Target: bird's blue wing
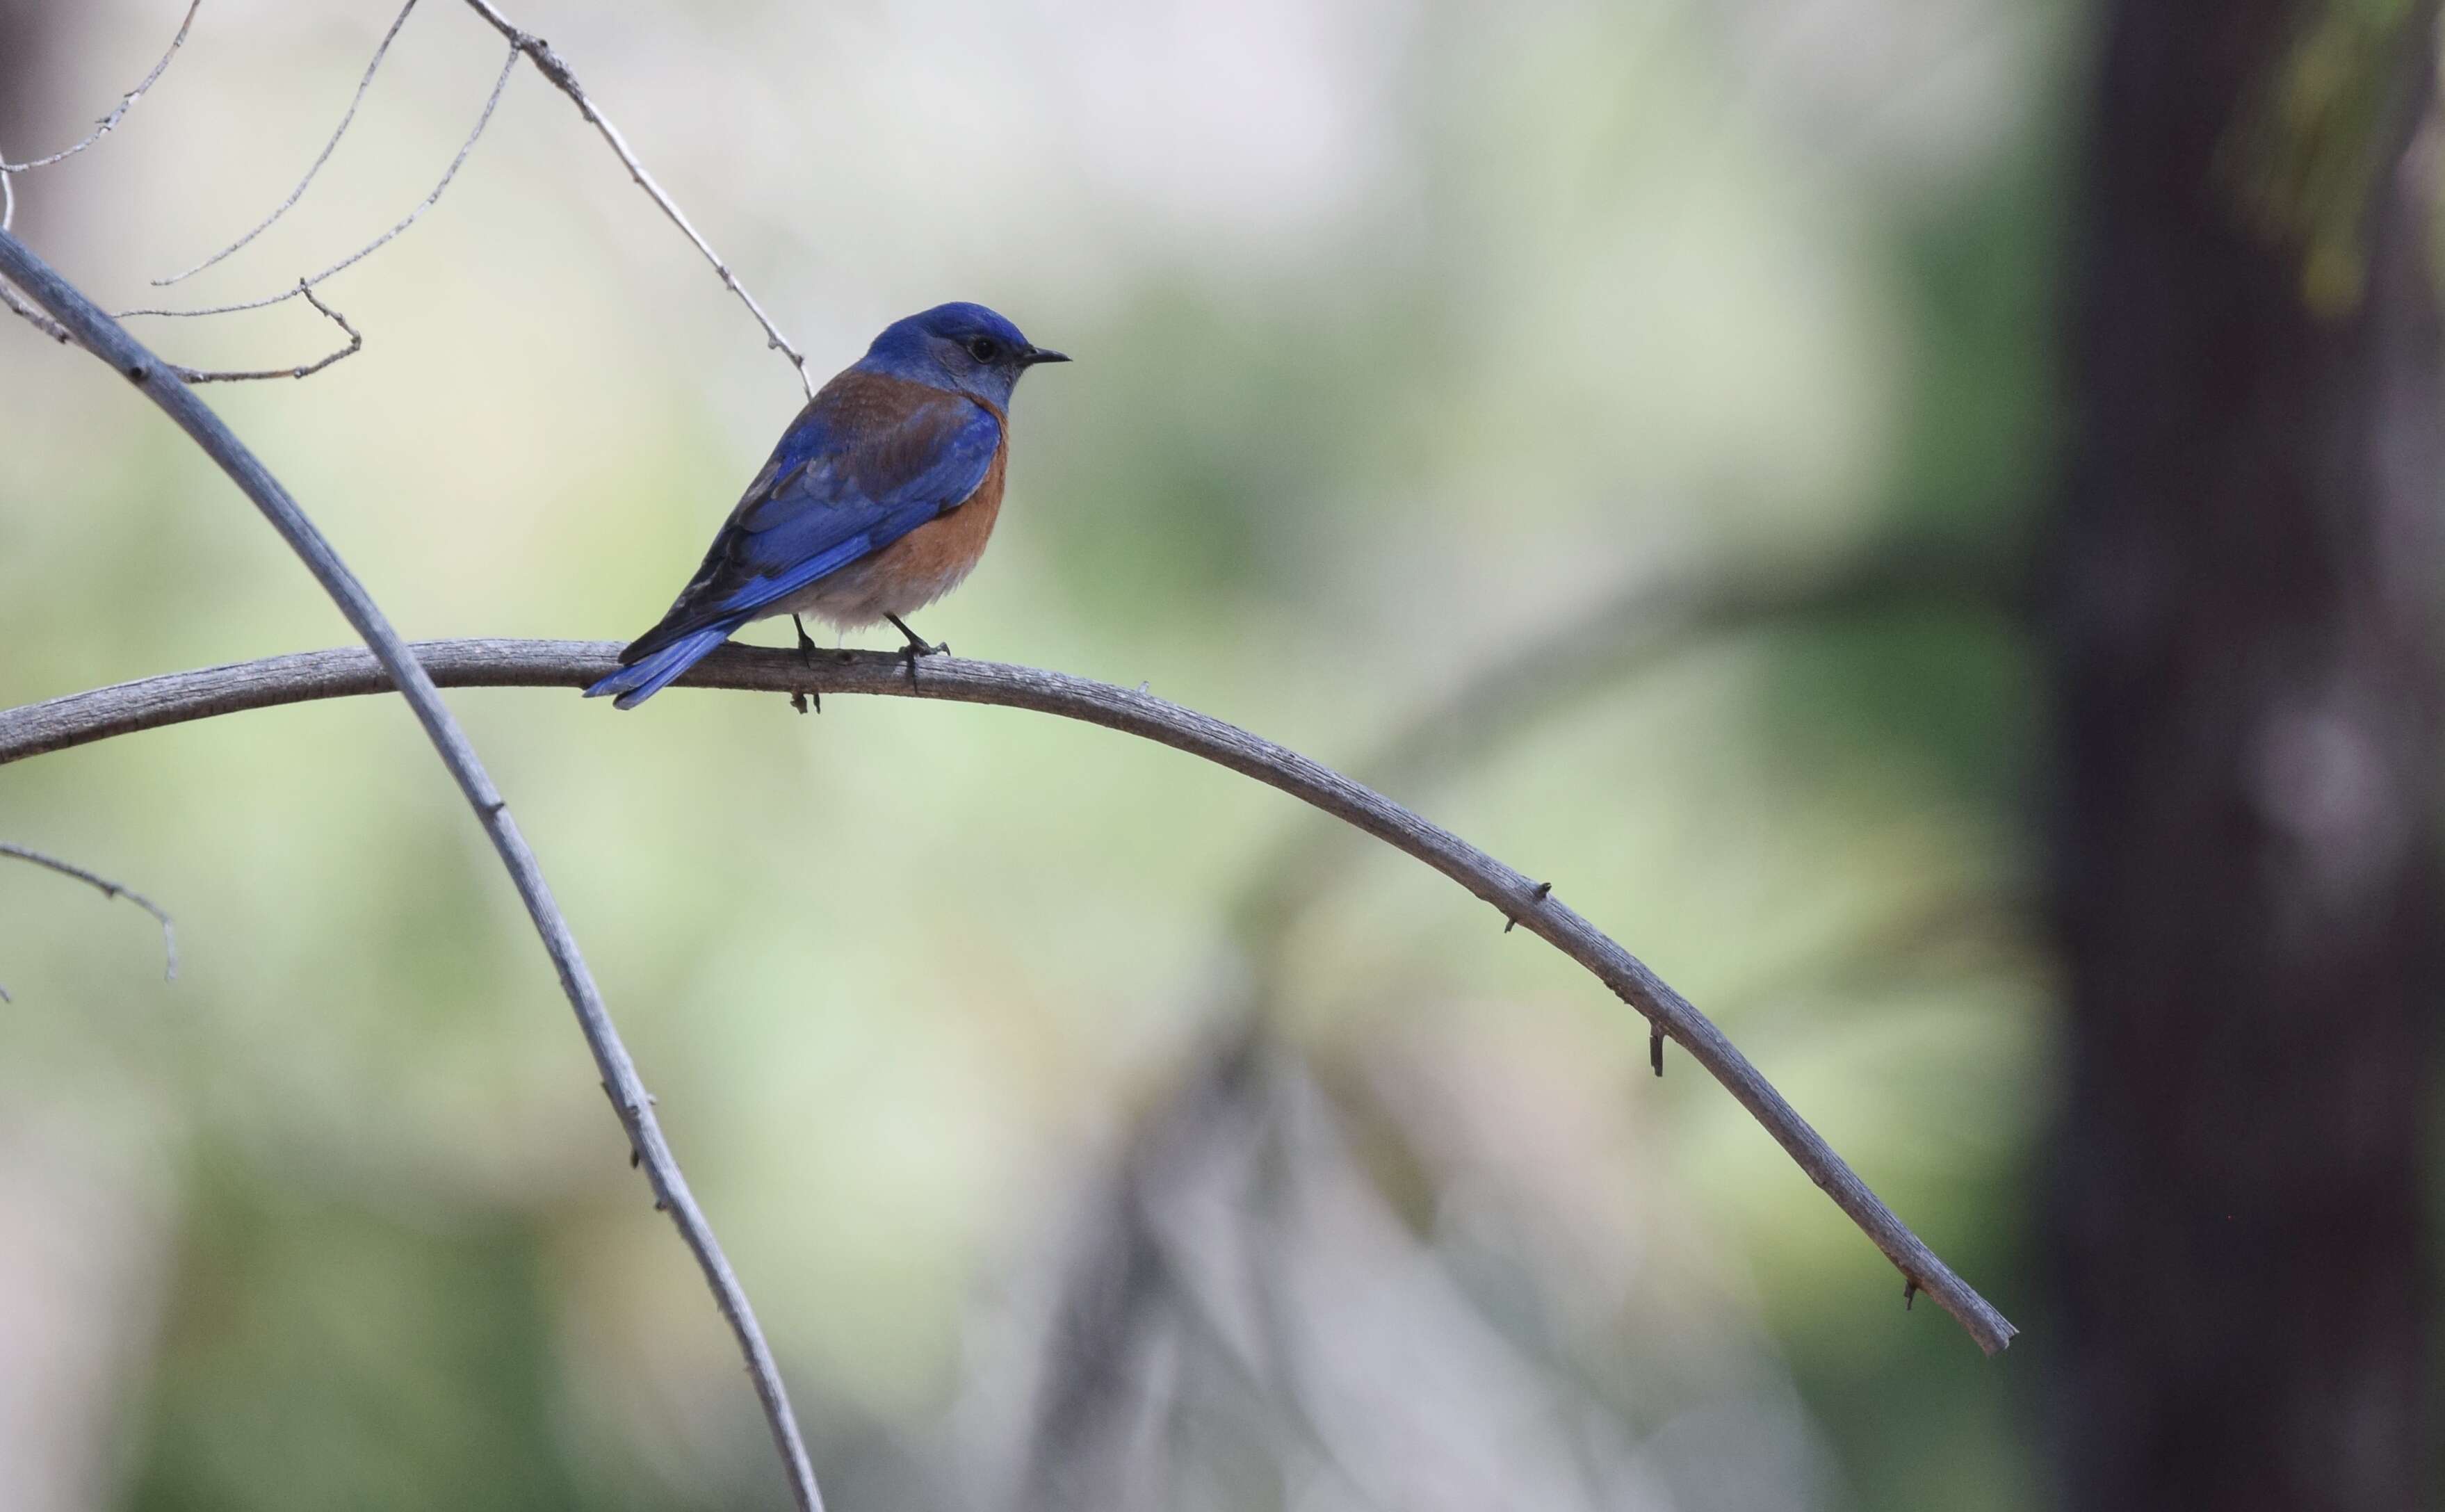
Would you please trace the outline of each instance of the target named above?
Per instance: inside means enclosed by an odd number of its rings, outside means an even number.
[[[966,499],[983,482],[1003,435],[996,415],[966,397],[852,372],[828,386],[792,425],[717,537],[699,570],[663,620],[624,651],[623,664],[633,664],[665,647],[721,625],[724,635],[819,579],[878,551]]]

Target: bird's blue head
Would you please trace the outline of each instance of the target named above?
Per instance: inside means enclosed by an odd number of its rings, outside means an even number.
[[[1064,354],[1033,345],[1012,323],[990,308],[972,303],[957,302],[942,305],[893,323],[877,337],[855,368],[969,394],[1006,409],[1016,383],[1023,372],[1036,364],[1070,361]]]

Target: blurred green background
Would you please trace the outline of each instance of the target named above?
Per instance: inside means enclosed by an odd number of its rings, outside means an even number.
[[[1017,401],[1011,502],[984,569],[918,625],[969,654],[1139,684],[1367,776],[1558,891],[1712,1013],[1923,1237],[2030,1333],[1988,1362],[1933,1308],[1902,1312],[1892,1268],[1686,1058],[1650,1077],[1644,1024],[1567,962],[1409,861],[1346,848],[1283,797],[1152,746],[1034,715],[844,697],[801,719],[779,699],[677,691],[628,717],[562,693],[452,694],[558,888],[697,1187],[775,1337],[837,1507],[999,1505],[1039,1460],[1048,1320],[1114,1167],[1255,1014],[1269,1109],[1343,1150],[1353,1188],[1263,1255],[1315,1255],[1286,1294],[1328,1362],[1300,1394],[1216,1388],[1192,1327],[1167,1345],[1171,1457],[1143,1506],[1473,1505],[2012,1509],[2037,1505],[2045,1312],[2031,1256],[2034,1152],[2053,1096],[2053,985],[2031,913],[2037,676],[2003,588],[2048,481],[2053,343],[2081,9],[2023,0],[1464,5],[518,4],[824,373],[896,315],[948,298],[986,301],[1078,362],[1031,378]],[[540,951],[476,829],[401,707],[361,700],[244,715],[22,763],[0,775],[0,834],[122,878],[177,914],[185,969],[166,985],[150,921],[32,868],[1,868],[0,1425],[15,1508],[776,1507],[784,1495],[728,1336],[636,1174]],[[410,635],[629,636],[656,617],[800,398],[793,375],[559,95],[523,69],[461,177],[422,223],[324,290],[367,335],[365,351],[308,382],[210,390]],[[107,370],[13,327],[0,333],[0,703],[348,639],[336,614],[224,479]],[[245,230],[285,194],[339,115],[392,6],[208,3],[178,63],[101,147],[20,182],[19,233],[113,308]],[[271,234],[171,296],[193,305],[265,294],[354,249],[426,194],[475,117],[503,47],[461,5],[425,0],[316,189]],[[181,7],[162,0],[17,7],[0,67],[9,159],[64,146],[156,57]],[[286,364],[332,341],[299,306],[139,331],[195,365]],[[1380,1463],[1571,1464],[1586,1491],[1386,1491]],[[1899,533],[1961,558],[1957,588],[1884,601],[1855,583]],[[1403,730],[1452,748],[1380,770]],[[1488,700],[1506,666],[1542,691]]]

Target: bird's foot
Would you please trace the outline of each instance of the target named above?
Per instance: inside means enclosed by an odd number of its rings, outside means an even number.
[[[921,637],[904,621],[894,614],[885,616],[905,638],[906,644],[904,648],[904,654],[913,658],[918,657],[951,654],[948,643],[929,644]]]
[[[917,664],[920,658],[938,655],[949,656],[950,648],[947,643],[928,644],[896,615],[887,615],[887,619],[903,633],[907,641],[901,653],[905,662],[912,687],[916,685],[918,679]]]

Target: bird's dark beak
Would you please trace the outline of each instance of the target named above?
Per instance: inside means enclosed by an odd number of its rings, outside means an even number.
[[[1066,363],[1073,360],[1067,355],[1055,350],[1030,346],[1023,356],[1022,363],[1026,366],[1051,363]]]

